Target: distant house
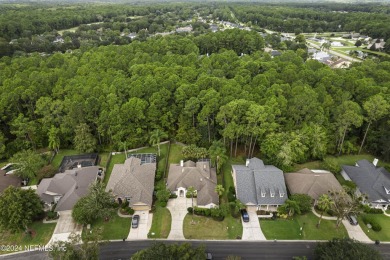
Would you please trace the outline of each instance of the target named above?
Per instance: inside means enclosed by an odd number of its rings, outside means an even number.
[[[358,193],[365,194],[369,197],[366,202],[370,207],[387,209],[390,203],[390,174],[385,168],[376,166],[378,161],[376,158],[373,163],[372,163],[365,159],[357,162],[355,166],[351,166],[343,165],[341,173],[344,179],[353,181],[357,185],[358,189]]]
[[[276,57],[281,55],[281,52],[277,50],[272,50],[270,53],[272,57]]]
[[[112,191],[113,194],[119,202],[129,201],[129,205],[135,210],[150,210],[152,205],[153,199],[154,183],[156,168],[156,154],[129,154],[124,164],[115,164],[112,171],[111,175],[106,187],[106,191]]]
[[[64,39],[60,36],[57,36],[53,42],[54,43],[64,43]]]
[[[7,188],[10,186],[20,187],[22,182],[22,179],[19,177],[13,174],[6,174],[6,171],[4,170],[0,170],[0,193],[1,193]]]
[[[131,39],[135,39],[137,36],[137,34],[135,33],[131,33],[126,36]]]
[[[329,172],[324,171],[318,172],[314,172],[306,168],[296,172],[288,173],[284,173],[285,181],[290,194],[307,194],[315,200],[317,200],[321,195],[326,194],[330,191],[341,191],[342,187],[333,174]]]
[[[367,45],[367,49],[370,49],[375,48],[375,50],[383,50],[386,43],[384,40],[385,39],[373,39],[370,44]]]
[[[178,33],[188,33],[192,31],[193,30],[192,25],[188,25],[190,26],[181,27],[177,28],[176,31]]]
[[[277,207],[283,204],[287,198],[287,192],[284,178],[282,170],[272,165],[264,165],[263,161],[255,157],[251,159],[247,159],[245,165],[232,165],[232,173],[236,191],[236,197],[249,208],[260,210],[276,210]]]
[[[185,197],[189,187],[192,187],[196,190],[197,196],[196,200],[198,208],[199,207],[211,208],[219,205],[219,195],[214,191],[217,184],[217,180],[215,168],[211,168],[209,160],[199,160],[198,162],[188,161],[185,162],[181,161],[180,164],[171,164],[169,169],[169,173],[167,183],[167,188],[173,193],[180,197]]]
[[[331,41],[331,46],[334,47],[340,47],[344,46],[341,42],[337,41],[333,41],[332,43]]]
[[[38,186],[36,191],[41,200],[50,208],[56,203],[55,212],[61,211],[71,210],[78,200],[88,194],[88,189],[91,184],[96,181],[98,177],[99,167],[95,166],[79,168],[67,170],[63,173],[58,173],[52,178],[44,178]]]
[[[209,29],[213,32],[217,32],[219,29],[218,25],[214,24],[211,24]]]

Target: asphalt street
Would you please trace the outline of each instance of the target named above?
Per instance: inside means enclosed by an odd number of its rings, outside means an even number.
[[[183,241],[171,241],[161,240],[167,243],[180,243],[187,242],[192,243],[195,247],[203,243],[206,247],[206,251],[213,254],[213,259],[226,259],[227,256],[232,255],[240,256],[244,259],[273,259],[277,260],[292,259],[293,256],[307,256],[308,259],[313,259],[313,253],[316,243],[317,242],[305,242],[299,241],[295,242],[267,241],[256,242],[236,241],[193,241],[189,240]],[[100,259],[105,260],[109,260],[130,259],[131,255],[140,250],[148,247],[155,241],[150,240],[141,241],[113,242],[101,245]],[[4,256],[0,256],[0,259],[15,260],[44,260],[49,259],[46,252],[35,251]],[[378,249],[382,254],[385,259],[390,259],[390,244],[384,244],[376,245],[372,244],[372,246]]]

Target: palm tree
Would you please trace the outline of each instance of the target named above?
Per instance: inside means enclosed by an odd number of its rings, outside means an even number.
[[[222,185],[218,184],[217,186],[216,184],[215,191],[219,196],[223,196],[221,195],[223,194],[225,190]]]
[[[192,213],[192,219],[193,217],[194,212],[193,205],[193,197],[196,193],[196,191],[194,187],[192,186],[191,186],[187,188],[187,194],[191,196],[192,202],[192,210],[193,208]]]
[[[214,141],[210,147],[209,150],[209,154],[213,164],[214,165],[217,167],[217,173],[219,174],[221,172],[222,166],[227,160],[228,158],[226,154],[226,148],[222,142],[218,141]]]
[[[160,140],[163,138],[167,138],[167,134],[161,130],[160,129],[156,129],[152,131],[150,137],[150,144],[155,145],[157,145],[158,149],[158,154],[160,157]]]
[[[321,215],[319,220],[317,224],[317,228],[318,228],[321,222],[323,215],[324,212],[328,210],[329,210],[333,203],[332,199],[326,194],[324,194],[320,196],[317,203],[318,208],[321,210]]]

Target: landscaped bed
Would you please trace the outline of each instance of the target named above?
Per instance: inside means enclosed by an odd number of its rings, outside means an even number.
[[[242,236],[242,229],[243,231],[241,220],[240,218],[234,218],[230,216],[225,217],[224,221],[218,221],[214,220],[210,217],[199,216],[195,215],[187,214],[184,220],[183,227],[183,231],[185,239],[210,239],[208,240],[217,239],[240,239]]]
[[[122,218],[115,214],[114,216],[113,216],[107,221],[100,219],[92,224],[91,226],[91,230],[87,230],[85,227],[83,230],[83,234],[84,236],[86,231],[87,232],[93,231],[97,229],[103,229],[102,234],[102,240],[111,240],[127,238],[130,231],[131,219],[132,218]]]
[[[341,223],[337,229],[336,225],[336,221],[324,220],[323,218],[320,225],[318,229],[316,225],[320,219],[310,212],[304,215],[294,215],[292,219],[286,220],[278,218],[277,220],[268,220],[260,219],[260,225],[263,233],[268,240],[276,239],[283,240],[329,240],[333,238],[338,238],[349,237],[345,228]]]
[[[23,231],[20,231],[13,234],[10,232],[4,231],[0,231],[0,245],[16,245],[19,247],[15,247],[16,251],[26,250],[25,245],[27,248],[30,244],[31,246],[40,245],[46,245],[49,241],[55,229],[56,223],[51,223],[33,222],[29,227],[32,231],[32,235],[27,234]],[[1,250],[0,254],[6,254],[12,252]]]
[[[365,214],[367,215],[371,218],[375,219],[375,221],[382,227],[381,231],[376,232],[371,229],[368,228],[364,223],[362,218],[363,214],[358,216],[358,220],[359,224],[362,229],[371,240],[388,241],[390,241],[390,217],[386,216],[383,214]]]
[[[153,220],[151,228],[148,235],[148,238],[167,238],[170,232],[171,226],[171,214],[169,210],[167,208],[159,206],[156,206],[156,209],[153,214]]]

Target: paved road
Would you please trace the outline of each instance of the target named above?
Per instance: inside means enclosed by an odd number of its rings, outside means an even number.
[[[229,241],[186,241],[196,246],[204,243],[207,251],[213,253],[213,259],[225,259],[229,255],[238,255],[242,257],[242,259],[269,259],[282,260],[287,259],[291,260],[293,256],[306,256],[310,259],[313,259],[313,251],[317,242],[283,242],[279,241],[275,242],[271,241],[259,242]],[[119,242],[114,242],[107,244],[101,246],[100,259],[105,260],[129,259],[131,255],[138,251],[151,245],[155,241],[151,240],[147,240],[145,241]],[[20,254],[4,256],[0,256],[0,259],[9,260],[47,260],[47,253],[43,252],[30,252]],[[378,249],[383,255],[384,259],[390,259],[390,244],[381,244],[378,246],[372,244],[372,246]],[[184,241],[166,241],[166,243],[183,243]]]

